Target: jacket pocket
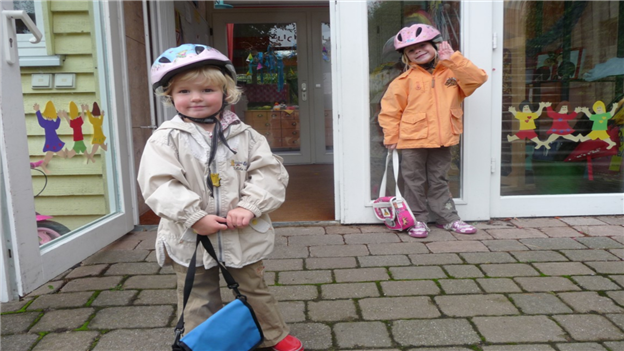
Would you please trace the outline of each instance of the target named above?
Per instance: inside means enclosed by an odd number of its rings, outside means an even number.
[[[400,139],[422,139],[427,138],[428,134],[428,124],[427,117],[426,113],[411,113],[408,111],[406,111],[403,116],[400,123]]]
[[[461,109],[451,109],[451,123],[453,131],[453,134],[457,135],[462,134],[463,130],[463,120],[462,118],[463,114],[463,110]]]

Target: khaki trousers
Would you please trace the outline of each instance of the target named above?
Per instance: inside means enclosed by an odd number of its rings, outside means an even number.
[[[416,219],[422,222],[428,222],[430,217],[429,208],[431,211],[431,218],[441,225],[453,222],[460,219],[457,213],[448,183],[447,175],[451,164],[451,149],[447,147],[435,148],[407,149],[401,150],[401,171],[404,182],[404,196]]]
[[[239,285],[239,291],[247,297],[247,301],[253,308],[264,335],[264,340],[260,347],[270,347],[275,345],[289,334],[289,328],[285,323],[279,310],[276,300],[269,290],[264,280],[264,262],[260,261],[240,268],[227,268]],[[185,333],[189,332],[223,307],[219,282],[220,276],[218,266],[207,270],[197,266],[192,290],[184,312],[185,328]],[[177,276],[178,320],[182,309],[186,274],[188,268],[173,262],[173,268]]]

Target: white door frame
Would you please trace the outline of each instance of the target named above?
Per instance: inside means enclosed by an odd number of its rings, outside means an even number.
[[[35,210],[30,172],[26,162],[29,158],[26,127],[22,118],[16,118],[24,115],[22,91],[14,87],[21,79],[18,65],[8,65],[4,59],[4,46],[1,50],[0,79],[1,88],[0,93],[3,103],[0,107],[2,146],[0,153],[2,164],[1,169],[4,175],[3,191],[7,196],[7,209],[2,209],[2,261],[9,269],[3,269],[2,302],[15,299],[35,289],[133,229],[132,183],[134,179],[131,164],[131,131],[127,81],[125,36],[123,24],[123,2],[107,1],[93,4],[95,13],[100,12],[98,7],[101,3],[101,16],[95,16],[96,21],[102,20],[104,40],[107,48],[100,59],[99,66],[107,74],[109,110],[107,116],[111,117],[116,136],[110,145],[112,150],[119,150],[115,156],[105,155],[110,165],[107,177],[116,176],[118,186],[111,192],[119,201],[115,212],[87,226],[76,230],[65,238],[61,238],[40,249],[36,233]],[[7,35],[0,28],[0,39]],[[2,2],[3,9],[12,2]]]
[[[336,165],[335,187],[337,191],[337,206],[340,210],[340,221],[345,224],[366,223],[378,223],[372,212],[372,200],[378,194],[371,194],[370,159],[369,141],[367,137],[369,133],[369,112],[368,49],[367,39],[352,33],[368,33],[367,22],[367,2],[342,1],[332,4],[330,13],[332,17],[332,42],[333,50],[332,73],[334,85],[334,105],[335,161]],[[481,140],[488,140],[492,115],[481,107],[490,104],[492,84],[488,81],[464,102],[464,127],[462,161],[462,193],[460,198],[455,200],[459,215],[466,220],[483,220],[489,218],[489,188],[491,153],[489,145]],[[462,32],[462,53],[490,75],[492,71],[491,41],[482,39],[492,37],[492,27],[487,20],[483,21],[484,13],[491,13],[491,4],[487,2],[462,2],[461,28]]]

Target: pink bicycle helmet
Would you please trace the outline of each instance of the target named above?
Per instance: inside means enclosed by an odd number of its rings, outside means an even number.
[[[231,76],[236,83],[236,72],[234,67],[229,59],[219,51],[209,46],[198,44],[184,44],[180,46],[168,49],[157,58],[151,68],[151,82],[154,90],[160,87],[166,86],[172,77],[181,72],[194,68],[206,65],[215,66],[221,69],[223,73]]]
[[[437,29],[430,25],[422,24],[416,24],[411,26],[402,28],[397,34],[394,39],[394,46],[395,50],[399,51],[408,46],[424,42],[432,41],[433,42],[441,42],[442,38],[441,33]]]

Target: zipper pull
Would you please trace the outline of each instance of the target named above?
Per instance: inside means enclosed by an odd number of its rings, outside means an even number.
[[[435,77],[432,77],[432,82],[431,87],[434,88],[435,86]]]

